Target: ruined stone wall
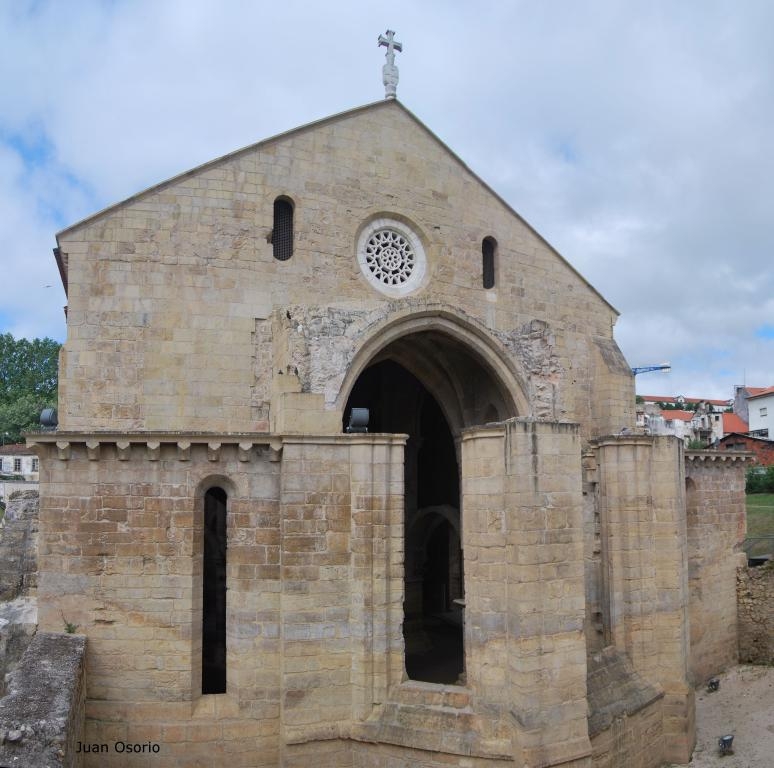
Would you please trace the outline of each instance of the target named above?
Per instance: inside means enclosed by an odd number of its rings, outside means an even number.
[[[737,569],[738,618],[738,645],[739,661],[743,663],[760,664],[774,664],[774,566],[770,563],[756,568],[749,568],[744,565]]]
[[[5,688],[5,675],[17,665],[37,629],[37,607],[36,592],[38,571],[37,556],[37,547],[39,516],[39,499],[37,491],[21,491],[12,495],[0,525],[0,696]]]
[[[585,435],[612,433],[633,424],[633,378],[611,335],[616,313],[557,253],[455,158],[398,103],[384,102],[268,141],[178,177],[61,234],[58,240],[68,266],[68,337],[61,355],[59,414],[62,429],[266,431],[270,426],[274,378],[297,375],[301,393],[324,396],[315,406],[323,411],[330,381],[323,371],[288,369],[285,359],[300,345],[335,367],[335,377],[345,370],[358,337],[349,326],[374,312],[384,316],[421,307],[447,307],[489,332],[523,377],[529,410],[521,415],[579,422]],[[427,254],[428,269],[423,286],[408,299],[391,300],[370,286],[360,271],[355,252],[359,233],[368,222],[387,215],[406,222],[417,232]],[[287,262],[272,257],[273,200],[281,194],[294,201],[295,249]],[[497,238],[497,284],[494,290],[482,289],[481,242],[486,235]],[[272,338],[284,333],[271,318],[274,311],[290,321],[284,352],[273,349]],[[295,317],[295,307],[307,307],[309,317]]]
[[[738,661],[736,569],[745,556],[739,551],[746,533],[745,500],[745,478],[746,456],[699,451],[685,453],[686,503],[690,604],[691,650],[691,671],[694,684],[699,685]]]
[[[85,690],[84,681],[84,659],[87,639],[81,635],[41,632],[36,635],[27,649],[20,664],[10,675],[7,693],[0,700],[0,763],[18,768],[40,768],[44,766],[61,766],[65,768],[79,768],[82,764],[77,751],[83,732]]]
[[[27,594],[37,587],[37,558],[38,514],[38,490],[34,491],[20,491],[11,495],[3,518],[0,522],[0,601],[8,601]]]

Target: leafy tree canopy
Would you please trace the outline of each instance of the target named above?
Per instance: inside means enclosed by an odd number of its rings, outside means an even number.
[[[0,433],[5,443],[20,442],[22,432],[39,427],[40,412],[47,407],[56,407],[57,397],[59,343],[49,338],[29,340],[24,338],[16,340],[10,333],[0,334]]]
[[[764,467],[755,466],[747,470],[746,477],[746,493],[750,494],[755,493],[774,493],[774,466]]]

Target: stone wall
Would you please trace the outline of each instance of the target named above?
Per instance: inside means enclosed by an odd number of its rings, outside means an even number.
[[[619,431],[634,422],[633,377],[611,334],[617,313],[582,277],[400,104],[389,100],[284,134],[184,174],[60,233],[58,239],[68,274],[68,336],[61,355],[59,419],[62,430],[151,430],[266,431],[279,404],[271,394],[279,376],[296,376],[301,390],[292,394],[293,411],[304,398],[320,411],[330,409],[328,388],[346,372],[355,348],[369,336],[353,330],[375,312],[388,317],[429,308],[448,308],[500,342],[502,352],[523,380],[529,408],[518,415],[579,422],[585,436]],[[372,288],[358,267],[356,250],[359,233],[372,221],[386,215],[408,223],[421,241],[429,263],[423,285],[408,299],[391,299]],[[273,201],[282,194],[294,202],[294,253],[286,262],[272,256]],[[497,287],[482,289],[481,242],[488,235],[497,239]],[[284,351],[274,348],[283,337]]]
[[[590,656],[588,677],[589,721],[589,734],[591,739],[593,768],[657,768],[664,763],[663,718],[663,691],[660,686],[654,686],[638,675],[625,655],[612,646]]]
[[[0,524],[0,601],[8,601],[27,594],[37,586],[37,549],[39,496],[37,490],[33,491],[28,490],[14,493],[9,499],[5,514]]]
[[[35,598],[21,597],[14,600],[0,603],[0,696],[5,692],[5,680],[6,674],[16,667],[37,630],[37,602]]]
[[[3,692],[5,675],[17,665],[37,628],[37,606],[36,593],[38,569],[37,562],[37,546],[39,519],[39,499],[37,491],[16,492],[9,501],[4,518],[0,523],[0,696]]]
[[[61,766],[65,768],[76,768],[82,764],[77,750],[82,739],[85,688],[84,683],[84,659],[87,639],[81,635],[50,633],[38,633],[29,645],[18,667],[10,674],[7,693],[0,701],[0,763],[18,768],[35,768]]]
[[[738,662],[736,569],[746,560],[740,548],[745,536],[746,519],[745,504],[745,469],[749,460],[748,455],[708,451],[692,451],[685,454],[685,472],[691,643],[690,667],[693,683],[698,686],[714,675]]]
[[[743,663],[774,665],[774,565],[769,563],[756,568],[740,567],[737,571],[738,609],[738,643],[739,661]]]
[[[89,442],[68,443],[61,440],[41,451],[41,481],[47,492],[42,496],[40,522],[40,627],[44,630],[60,629],[63,615],[89,637],[85,741],[108,746],[109,752],[86,756],[85,765],[147,765],[147,756],[118,754],[112,749],[117,742],[160,744],[161,753],[152,758],[159,766],[183,765],[182,759],[223,762],[230,751],[241,755],[241,765],[271,765],[277,762],[279,710],[279,466],[266,445],[177,440],[169,443]],[[203,495],[212,485],[222,487],[228,493],[228,695],[201,696],[202,635]]]
[[[695,742],[694,692],[689,677],[687,537],[683,503],[684,495],[681,473],[681,441],[672,437],[619,436],[593,440],[594,462],[586,460],[590,476],[595,477],[599,508],[600,550],[599,588],[605,639],[607,644],[626,654],[638,676],[662,689],[664,760],[688,762]]]
[[[508,754],[502,740],[510,736],[525,763],[550,765],[584,759],[590,754],[586,716],[586,651],[583,633],[584,585],[580,436],[577,425],[516,420],[499,427],[472,429],[463,434],[462,449],[466,595],[466,666],[469,685],[481,700],[500,711],[505,729],[500,735],[501,750]]]
[[[89,636],[85,741],[109,746],[109,752],[86,756],[86,766],[147,765],[147,756],[114,753],[116,742],[159,744],[153,763],[161,768],[226,763],[235,766],[276,766],[294,745],[352,736],[355,725],[368,721],[403,675],[402,600],[403,436],[382,435],[285,438],[284,442],[172,437],[129,444],[107,438],[67,442],[60,433],[56,442],[40,445],[45,488],[41,512],[41,628],[61,628],[61,612]],[[215,484],[228,492],[227,609],[227,694],[201,694],[202,624],[202,524],[204,491]]]

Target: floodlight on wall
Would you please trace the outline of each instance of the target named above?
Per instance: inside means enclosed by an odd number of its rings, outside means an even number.
[[[58,424],[58,419],[57,410],[54,408],[46,408],[41,412],[40,419],[40,424],[42,429],[47,430],[55,430]]]
[[[708,681],[707,686],[707,690],[710,692],[714,692],[718,691],[720,686],[720,682],[718,678],[713,678]]]
[[[348,425],[345,431],[348,433],[368,433],[369,413],[369,408],[357,408],[353,407],[350,412],[350,416]]]
[[[726,755],[733,754],[733,748],[732,748],[734,737],[733,735],[726,735],[720,737],[718,741],[719,754],[722,756]]]

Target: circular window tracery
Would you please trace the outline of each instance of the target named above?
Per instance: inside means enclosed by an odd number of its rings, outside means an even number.
[[[425,271],[425,256],[420,240],[405,224],[389,219],[378,219],[370,224],[360,236],[358,247],[358,258],[361,269],[370,283],[381,292],[394,296],[401,296],[409,293],[419,286]]]
[[[405,283],[410,277],[414,269],[415,263],[415,255],[408,240],[402,234],[390,229],[383,229],[374,233],[369,239],[366,245],[366,262],[370,271],[376,279],[386,285],[397,285]]]

